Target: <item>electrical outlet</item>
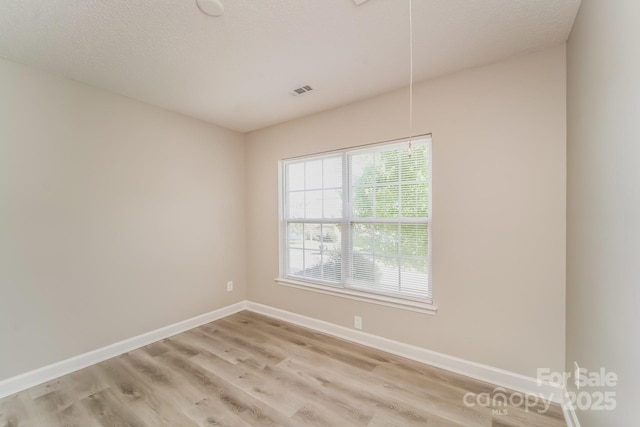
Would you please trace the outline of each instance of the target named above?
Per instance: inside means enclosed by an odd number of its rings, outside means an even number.
[[[227,284],[227,291],[233,291],[233,283],[232,281],[228,281]]]
[[[362,317],[358,316],[354,316],[354,328],[357,329],[361,330],[362,328]]]

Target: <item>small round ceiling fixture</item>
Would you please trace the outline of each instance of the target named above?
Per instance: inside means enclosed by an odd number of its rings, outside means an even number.
[[[210,16],[216,17],[221,16],[224,12],[224,6],[220,0],[196,0],[197,5],[202,12]]]

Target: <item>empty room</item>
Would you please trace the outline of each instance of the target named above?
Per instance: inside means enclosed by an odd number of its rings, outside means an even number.
[[[0,0],[0,427],[109,426],[323,426],[634,427],[639,425],[640,295],[640,223],[640,1],[627,0]]]

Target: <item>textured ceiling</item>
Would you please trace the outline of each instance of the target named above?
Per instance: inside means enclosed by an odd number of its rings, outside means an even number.
[[[352,0],[224,0],[225,14],[217,19],[204,15],[193,0],[0,0],[0,56],[37,67],[236,130],[249,131],[402,87],[408,84],[408,0],[370,0],[357,7]],[[414,73],[417,81],[466,68],[492,62],[517,53],[563,42],[568,36],[581,0],[413,0],[414,34]],[[312,85],[316,91],[296,97],[289,96],[289,91],[305,84]]]

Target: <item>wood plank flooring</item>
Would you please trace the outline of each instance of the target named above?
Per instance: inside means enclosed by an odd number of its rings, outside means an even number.
[[[491,393],[495,386],[250,312],[245,311],[180,334],[0,400],[0,426],[10,427],[25,426],[49,427],[56,426],[296,426],[481,426],[485,427],[528,426],[555,427],[565,425],[560,407],[553,404],[546,413],[540,414],[542,403],[526,412],[524,406],[495,407],[465,406],[463,399],[466,393]],[[502,414],[492,413],[497,408]]]

